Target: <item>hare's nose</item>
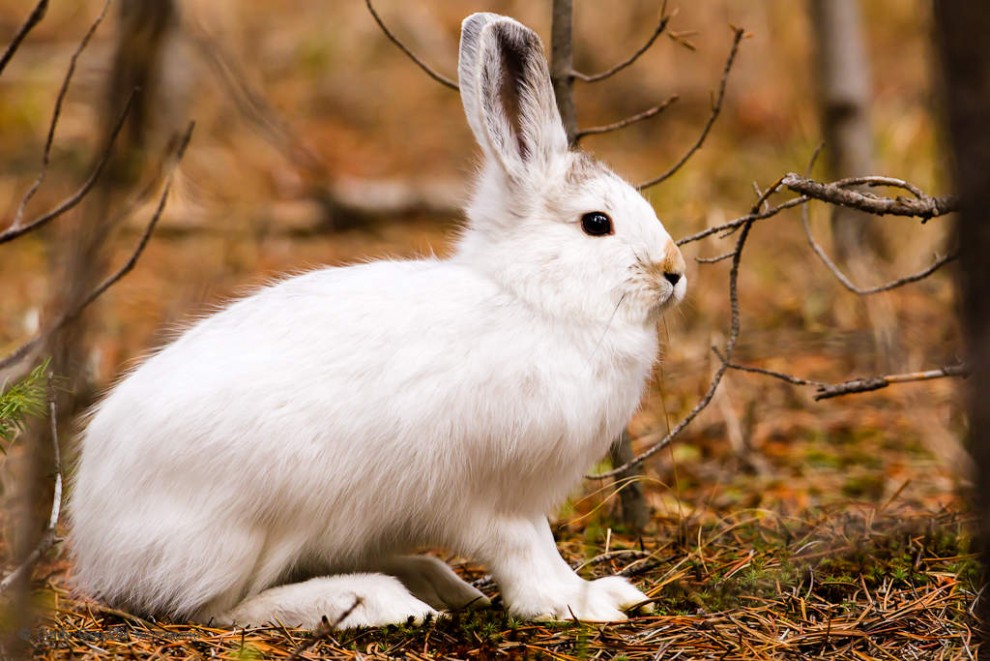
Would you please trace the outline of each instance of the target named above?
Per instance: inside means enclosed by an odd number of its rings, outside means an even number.
[[[664,258],[661,264],[663,276],[672,286],[676,286],[683,277],[685,272],[685,261],[678,247],[671,243],[667,250]]]

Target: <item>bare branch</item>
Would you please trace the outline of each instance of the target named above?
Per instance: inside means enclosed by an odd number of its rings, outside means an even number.
[[[729,292],[731,316],[729,337],[726,342],[724,356],[716,351],[721,359],[720,364],[712,378],[705,393],[685,417],[666,433],[664,437],[632,460],[605,472],[584,476],[589,479],[603,479],[619,475],[649,458],[671,443],[711,402],[724,374],[727,370],[740,334],[741,326],[738,292],[738,275],[742,252],[755,220],[751,219],[743,224],[733,253],[729,279]]]
[[[222,47],[220,43],[199,26],[194,26],[192,30],[192,41],[229,94],[244,117],[277,149],[293,164],[324,178],[327,170],[324,160],[303,142],[273,108],[264,95],[250,85],[247,77],[234,58]]]
[[[828,385],[821,382],[806,379],[789,374],[769,369],[752,366],[747,366],[732,362],[723,357],[717,350],[713,349],[726,366],[730,369],[767,376],[784,381],[793,385],[822,387]]]
[[[90,176],[76,192],[58,204],[55,208],[23,225],[19,226],[15,223],[0,234],[0,244],[14,240],[28,233],[38,229],[75,207],[86,196],[96,183],[109,160],[112,153],[113,146],[122,129],[139,90],[135,88],[132,92],[112,129],[108,140]]]
[[[833,204],[852,208],[876,215],[893,215],[913,217],[920,217],[923,221],[955,211],[958,207],[958,200],[950,196],[938,198],[929,196],[916,187],[902,180],[886,177],[873,176],[848,178],[831,183],[820,183],[793,173],[787,173],[783,182],[788,189],[806,196]],[[871,193],[849,189],[849,187],[861,185],[899,187],[912,193],[914,199],[902,197],[893,198],[875,195]]]
[[[606,125],[588,128],[577,131],[575,135],[575,144],[583,138],[583,137],[611,132],[624,128],[633,124],[653,117],[662,112],[679,98],[677,95],[673,95],[661,103],[647,110],[628,117],[622,120]]]
[[[695,260],[698,263],[707,264],[711,264],[718,263],[727,259],[729,259],[734,255],[734,251],[730,251],[716,256],[706,258],[702,257],[696,257]]]
[[[576,79],[589,83],[597,82],[608,78],[614,75],[633,64],[644,54],[649,50],[656,40],[665,30],[672,16],[666,14],[666,8],[667,2],[664,0],[661,6],[660,13],[660,18],[653,32],[646,42],[629,57],[625,60],[604,71],[597,74],[586,74],[576,71],[572,71],[572,76]]]
[[[787,201],[778,205],[756,213],[750,213],[744,216],[679,239],[676,244],[681,246],[715,234],[724,232],[731,233],[748,223],[763,220],[774,216],[785,210],[808,202],[809,198],[802,196]]]
[[[302,655],[319,642],[324,639],[331,637],[338,626],[356,609],[364,602],[360,596],[356,596],[351,606],[344,611],[331,623],[325,615],[323,616],[320,624],[313,632],[310,638],[298,646],[289,657],[289,661],[302,658]]]
[[[885,388],[893,384],[924,381],[949,377],[967,377],[970,369],[965,365],[960,364],[927,371],[855,379],[834,385],[824,384],[819,385],[814,399],[817,401],[855,393],[867,392]]]
[[[734,32],[733,42],[724,67],[719,87],[711,112],[701,133],[696,141],[680,160],[664,173],[639,185],[638,189],[642,190],[663,182],[677,172],[702,146],[713,125],[720,113],[725,94],[729,75],[733,66],[742,39],[745,35],[745,31],[740,28],[733,28]]]
[[[814,253],[845,288],[856,294],[865,296],[887,291],[924,279],[945,265],[959,257],[958,250],[938,259],[921,271],[888,282],[877,286],[864,288],[857,285],[834,263],[814,237],[811,229],[806,206],[802,208],[802,223],[805,234],[811,248]]]
[[[768,376],[794,385],[817,387],[814,399],[818,401],[850,394],[868,392],[888,387],[889,385],[930,380],[949,377],[966,377],[970,374],[968,367],[964,365],[945,366],[940,369],[909,373],[858,378],[836,384],[831,384],[799,377],[786,373],[753,366],[745,366],[726,360],[719,354],[726,366],[734,370]]]
[[[0,581],[0,595],[13,584],[30,573],[35,565],[54,545],[57,541],[56,532],[60,516],[63,486],[59,441],[57,427],[57,413],[56,400],[53,381],[53,374],[49,371],[48,378],[48,396],[50,423],[50,433],[53,450],[55,478],[53,499],[48,524],[39,542],[23,562]]]
[[[93,302],[108,289],[133,269],[147,244],[156,225],[162,214],[172,185],[175,168],[183,156],[189,144],[195,126],[195,122],[190,122],[180,139],[176,152],[174,166],[169,178],[165,183],[156,208],[143,233],[128,260],[113,274],[107,278],[82,300],[73,316]]]
[[[191,122],[179,140],[176,148],[172,167],[159,199],[156,209],[128,260],[114,273],[103,281],[75,306],[65,311],[47,328],[9,354],[0,361],[0,370],[5,369],[23,360],[37,349],[53,334],[75,318],[113,285],[133,269],[147,244],[154,229],[164,209],[172,184],[175,171],[185,152],[191,139],[195,123]]]
[[[56,99],[43,153],[41,169],[36,180],[21,200],[11,227],[15,228],[20,226],[26,206],[33,197],[45,179],[50,163],[50,156],[56,130],[65,98],[76,68],[77,62],[80,55],[85,50],[93,35],[106,16],[111,0],[106,0],[100,13],[91,25],[70,58],[69,66],[61,85]]]
[[[459,90],[458,84],[453,80],[442,75],[434,70],[405,45],[402,41],[397,38],[385,24],[373,6],[371,0],[364,0],[369,11],[380,28],[388,38],[428,75],[441,84],[454,90]]]
[[[45,16],[48,6],[48,0],[40,0],[19,30],[14,36],[12,40],[0,58],[0,74],[1,74],[23,41],[33,28],[37,26]]]

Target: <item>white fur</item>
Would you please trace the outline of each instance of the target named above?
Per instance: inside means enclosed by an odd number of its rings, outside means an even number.
[[[316,271],[281,281],[202,320],[123,379],[97,408],[84,434],[71,508],[77,574],[83,587],[112,604],[151,614],[242,624],[274,620],[314,627],[324,615],[340,627],[420,620],[440,608],[458,608],[484,599],[437,560],[404,555],[422,546],[441,546],[488,564],[510,609],[520,617],[612,621],[646,598],[621,578],[584,582],[560,559],[546,517],[631,419],[657,353],[656,315],[684,295],[685,278],[672,287],[662,271],[683,273],[683,260],[650,207],[629,185],[585,156],[567,151],[541,47],[534,33],[511,19],[480,13],[464,21],[460,70],[465,111],[487,158],[454,256],[447,260],[388,261]],[[614,219],[615,235],[595,238],[582,233],[580,218],[588,211],[604,211]],[[503,85],[516,85],[518,105],[503,104]],[[522,58],[522,73],[513,78],[504,57]]]

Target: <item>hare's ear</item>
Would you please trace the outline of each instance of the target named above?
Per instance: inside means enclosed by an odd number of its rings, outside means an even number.
[[[463,22],[459,58],[459,79],[461,95],[467,118],[477,140],[490,158],[494,158],[512,179],[522,178],[535,167],[544,167],[568,149],[566,136],[555,101],[548,68],[540,40],[536,33],[512,19],[494,14],[481,13],[472,15]]]

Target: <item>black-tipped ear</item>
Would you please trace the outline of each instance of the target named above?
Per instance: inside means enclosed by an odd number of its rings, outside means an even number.
[[[512,19],[492,14],[476,14],[463,21],[459,69],[462,99],[469,123],[476,137],[488,156],[494,158],[511,177],[522,177],[533,167],[546,166],[554,158],[567,151],[566,137],[556,105],[542,44],[536,33]]]

